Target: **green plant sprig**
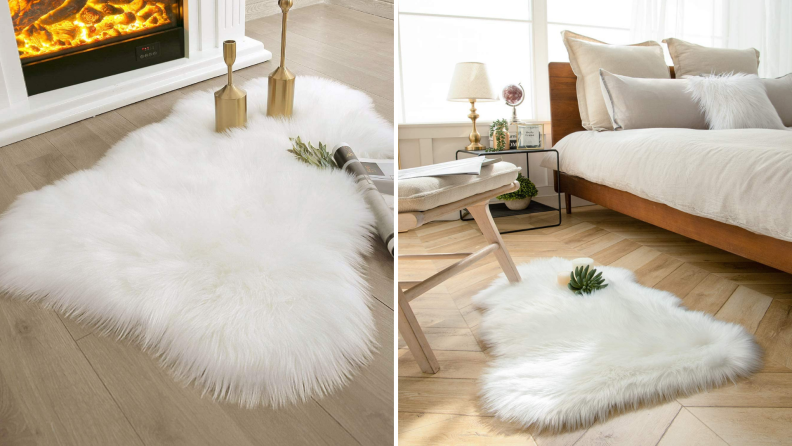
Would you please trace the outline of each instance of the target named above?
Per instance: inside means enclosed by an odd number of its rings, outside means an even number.
[[[321,169],[337,169],[338,167],[332,156],[327,150],[327,146],[319,141],[319,148],[313,146],[309,140],[307,145],[301,141],[299,136],[296,138],[289,138],[293,145],[292,149],[287,150],[294,155],[298,160]]]
[[[517,179],[520,184],[520,188],[513,192],[505,194],[499,195],[497,198],[501,200],[508,201],[526,199],[524,198],[534,197],[538,194],[538,190],[534,184],[530,179],[525,177],[518,173]]]

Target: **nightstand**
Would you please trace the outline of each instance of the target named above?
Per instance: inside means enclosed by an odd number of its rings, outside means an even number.
[[[532,200],[528,208],[521,210],[511,210],[507,208],[505,204],[501,203],[490,205],[490,209],[493,219],[528,214],[550,212],[558,212],[558,223],[536,227],[500,232],[502,234],[514,233],[559,226],[562,221],[560,184],[560,176],[557,176],[555,188],[558,200],[558,207],[556,208]],[[470,151],[466,150],[457,150],[455,157],[458,161],[460,154],[476,156],[497,156],[502,155],[525,154],[526,162],[526,171],[524,176],[530,179],[529,166],[530,168],[529,154],[551,152],[556,154],[557,171],[560,171],[560,159],[558,151],[553,149],[536,149],[524,150],[508,150],[492,152],[488,152],[483,150]],[[462,220],[468,221],[474,219],[466,210],[462,210]]]

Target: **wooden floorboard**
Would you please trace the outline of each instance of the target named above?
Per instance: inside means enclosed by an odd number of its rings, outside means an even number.
[[[178,383],[153,358],[136,344],[96,334],[93,329],[55,312],[4,296],[0,300],[0,445],[306,445],[393,444],[393,263],[389,254],[377,246],[365,262],[377,324],[379,347],[370,364],[358,372],[349,385],[334,395],[282,409],[247,409],[202,397],[196,388]],[[289,15],[287,65],[295,74],[330,78],[370,94],[379,113],[393,123],[393,21],[341,7],[321,4],[293,10]],[[115,144],[135,129],[163,120],[178,101],[194,91],[217,89],[226,82],[224,75],[139,102],[0,148],[0,213],[22,193],[40,188],[77,170],[90,168]],[[246,22],[250,37],[260,37],[276,59],[234,72],[239,83],[267,76],[278,66],[281,15]]]
[[[479,379],[490,359],[478,336],[480,312],[471,302],[471,297],[489,284],[500,271],[490,258],[411,303],[442,368],[435,376],[422,373],[402,340],[399,345],[399,438],[406,444],[439,444],[432,441],[466,442],[488,444],[536,444],[540,446],[627,445],[641,446],[791,444],[792,376],[792,299],[789,294],[792,276],[649,225],[599,206],[575,208],[560,227],[506,235],[502,237],[517,263],[540,257],[592,257],[598,264],[620,266],[634,271],[640,283],[674,293],[691,309],[707,312],[720,319],[744,325],[765,351],[765,367],[756,376],[718,389],[620,415],[588,429],[533,436],[526,431],[486,422],[489,416],[479,408]],[[456,221],[432,223],[400,235],[399,248],[411,252],[438,251],[442,247],[470,249],[480,246],[484,238],[468,223]],[[399,280],[416,280],[428,276],[442,266],[441,261],[401,263]],[[529,218],[508,220],[505,226],[513,230],[543,221],[541,213]]]

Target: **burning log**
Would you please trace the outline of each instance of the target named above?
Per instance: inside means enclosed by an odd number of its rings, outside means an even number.
[[[150,17],[146,22],[147,25],[154,26],[158,25],[159,21],[158,16],[156,15],[154,15]]]
[[[63,3],[63,0],[9,0],[9,4],[12,21],[15,33],[17,33],[36,22],[40,17],[57,8]]]
[[[105,14],[106,15],[116,15],[121,14],[125,12],[123,9],[116,6],[114,6],[108,3],[104,3],[100,8],[101,12]]]
[[[39,19],[38,22],[44,25],[52,25],[68,18],[73,15],[77,14],[87,3],[87,0],[65,0],[58,8],[53,10]]]
[[[145,21],[151,17],[155,15],[161,15],[164,11],[154,3],[147,3],[145,7],[137,13],[137,16],[141,18]]]
[[[81,10],[79,14],[79,18],[83,23],[90,24],[95,24],[101,22],[104,16],[103,13],[91,7],[87,6]]]
[[[67,21],[63,21],[49,28],[53,35],[58,39],[66,41],[71,41],[77,37],[79,29],[71,22]]]
[[[146,4],[146,0],[133,0],[126,9],[136,13],[142,9]]]
[[[51,43],[53,40],[53,36],[51,32],[46,28],[36,23],[24,29],[20,34],[26,38],[26,40],[35,41],[39,43]]]
[[[136,21],[136,17],[134,13],[130,12],[125,12],[124,14],[116,16],[115,19],[115,23],[121,25],[128,25],[133,23]]]

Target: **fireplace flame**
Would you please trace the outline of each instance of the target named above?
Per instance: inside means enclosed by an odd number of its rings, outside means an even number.
[[[176,23],[179,12],[178,2],[171,0],[154,1],[138,0],[9,0],[19,54],[22,60],[87,45]]]

